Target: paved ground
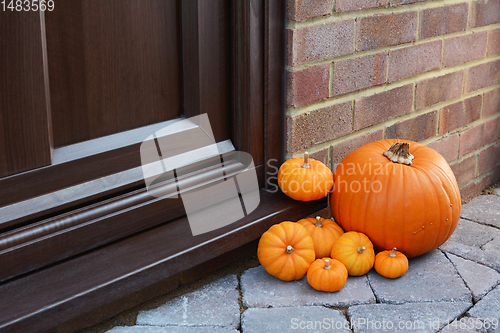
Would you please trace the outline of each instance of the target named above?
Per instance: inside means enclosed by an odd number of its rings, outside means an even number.
[[[363,277],[349,277],[346,286],[337,293],[318,292],[311,288],[304,279],[292,282],[283,282],[267,274],[261,266],[248,269],[240,275],[228,274],[195,290],[172,299],[156,308],[139,311],[134,326],[116,326],[107,333],[220,332],[390,332],[500,332],[499,322],[500,318],[500,189],[496,189],[496,195],[482,195],[464,205],[458,227],[450,239],[439,249],[411,260],[408,272],[402,278],[391,280],[380,276],[373,270]]]

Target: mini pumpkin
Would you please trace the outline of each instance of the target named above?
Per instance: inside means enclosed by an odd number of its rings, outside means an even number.
[[[408,269],[408,260],[406,256],[394,248],[391,250],[382,251],[377,254],[375,258],[375,262],[374,266],[376,271],[381,275],[388,278],[397,278],[405,274]]]
[[[315,218],[306,218],[302,219],[296,222],[304,226],[313,240],[316,257],[318,259],[330,256],[332,248],[334,243],[344,232],[340,226],[339,227],[337,223],[330,219],[325,219],[318,216]]]
[[[314,261],[311,265],[307,273],[307,281],[313,288],[319,291],[335,292],[340,290],[345,286],[348,276],[347,268],[338,260],[327,258],[322,258]]]
[[[357,276],[364,275],[373,267],[375,259],[375,255],[372,243],[367,236],[362,233],[351,231],[340,236],[334,244],[332,249],[331,256],[332,259],[337,259],[345,265],[350,276]]]
[[[285,221],[269,228],[261,237],[258,246],[257,254],[259,261],[268,273],[282,280],[287,281],[295,280],[303,278],[306,274],[310,265],[315,259],[314,245],[312,239],[305,228],[301,225],[294,222]]]
[[[451,236],[458,223],[461,207],[461,199],[459,189],[454,174],[445,159],[433,149],[419,143],[410,141],[392,139],[371,142],[353,151],[345,157],[336,169],[334,177],[335,187],[330,196],[330,207],[335,221],[346,231],[357,231],[366,234],[373,243],[376,250],[381,251],[395,247],[409,258],[416,257],[439,247]]]
[[[333,175],[330,169],[323,163],[314,159],[310,158],[306,151],[303,158],[296,158],[288,160],[282,164],[278,172],[278,185],[285,194],[293,199],[300,201],[309,201],[321,199],[329,193],[333,186]]]

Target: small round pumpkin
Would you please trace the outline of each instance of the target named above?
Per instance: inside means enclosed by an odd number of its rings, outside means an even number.
[[[295,280],[303,278],[306,274],[310,265],[315,259],[314,245],[312,239],[305,228],[301,225],[294,222],[285,221],[279,224],[271,226],[261,237],[258,246],[257,254],[259,261],[268,273],[282,280],[287,281]]]
[[[302,219],[296,222],[304,226],[313,240],[316,257],[318,259],[330,256],[332,248],[334,243],[344,232],[340,226],[339,227],[337,223],[330,219],[325,219],[318,216],[315,218],[306,218]]]
[[[340,236],[334,244],[332,249],[331,256],[332,259],[337,259],[345,265],[350,276],[357,276],[364,275],[373,267],[375,259],[375,255],[372,243],[367,236],[362,233],[351,231]]]
[[[311,287],[319,291],[335,292],[340,290],[345,286],[348,276],[347,268],[338,260],[327,258],[322,258],[314,261],[309,268],[307,275],[307,279]]]
[[[382,251],[377,254],[375,258],[375,262],[374,266],[376,271],[381,275],[387,278],[397,278],[405,274],[408,269],[408,260],[406,256],[394,248],[391,250]]]
[[[395,139],[371,142],[353,151],[345,157],[336,169],[334,177],[335,187],[330,196],[330,207],[335,221],[346,231],[357,231],[366,234],[374,244],[375,250],[381,251],[395,247],[409,258],[421,255],[439,247],[449,238],[456,228],[459,219],[461,207],[461,199],[459,189],[453,172],[444,158],[434,150],[417,142]]]
[[[333,175],[330,169],[323,163],[314,159],[310,158],[306,151],[303,158],[296,158],[285,161],[281,166],[278,172],[278,185],[285,194],[293,199],[300,201],[309,201],[321,199],[329,193],[333,186]]]

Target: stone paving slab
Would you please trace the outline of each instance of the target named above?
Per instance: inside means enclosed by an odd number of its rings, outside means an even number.
[[[460,257],[480,263],[496,270],[500,272],[500,251],[498,247],[500,240],[500,230],[493,227],[487,226],[476,222],[460,219],[455,231],[448,240],[439,248],[443,251],[454,254]]]
[[[486,328],[485,330],[483,323],[479,319],[475,318],[468,317],[464,317],[454,321],[443,328],[439,333],[487,333]]]
[[[495,195],[482,195],[473,199],[468,203],[463,205],[461,212],[461,217],[482,223],[486,224],[493,225],[500,228],[500,197]]]
[[[347,333],[351,332],[348,321],[341,311],[318,306],[310,306],[304,307],[263,308],[251,308],[246,310],[242,316],[242,333],[267,332],[332,332]]]
[[[212,282],[194,291],[175,298],[154,309],[139,312],[136,323],[138,325],[167,326],[217,326],[237,328],[240,324],[240,310],[238,302],[239,294],[237,289],[238,285],[238,280],[236,275],[230,274]]]
[[[241,284],[243,305],[247,307],[257,307],[261,308],[278,307],[309,306],[318,306],[345,307],[356,304],[375,303],[375,298],[369,284],[366,276],[356,277],[349,277],[345,286],[340,291],[332,293],[317,291],[312,288],[308,283],[306,277],[300,280],[286,282],[269,275],[261,265],[247,270],[243,274],[241,278]]]
[[[500,283],[500,273],[490,268],[472,261],[461,258],[451,254],[447,254],[448,257],[455,267],[469,289],[472,293],[474,302],[478,301],[487,293]]]
[[[224,327],[210,326],[199,327],[181,326],[144,326],[137,325],[133,326],[117,326],[105,332],[107,333],[239,333],[238,329]]]
[[[416,258],[410,259],[408,271],[402,277],[395,279],[388,279],[378,274],[375,270],[371,270],[368,274],[369,281],[378,301],[382,303],[399,304],[410,302],[453,301],[463,301],[467,302],[471,301],[472,297],[470,290],[468,289],[452,264],[441,251],[435,250]]]
[[[500,236],[500,230],[476,222],[470,221],[463,219],[459,219],[457,227],[453,233],[445,244],[449,241],[455,242],[469,246],[480,247],[484,245],[492,240],[496,237]]]
[[[489,320],[490,322],[494,319],[500,321],[500,285],[499,285],[485,296],[478,302],[474,306],[474,307],[467,312],[467,316],[478,318],[484,321]],[[490,331],[496,331],[500,332],[500,324],[497,330],[487,330]]]
[[[389,304],[381,304],[359,305],[350,307],[347,312],[349,318],[352,326],[355,333],[367,332],[371,333],[375,332],[379,333],[386,332],[437,332],[456,318],[462,315],[472,304],[469,302],[423,302],[421,303],[407,303],[399,305]]]

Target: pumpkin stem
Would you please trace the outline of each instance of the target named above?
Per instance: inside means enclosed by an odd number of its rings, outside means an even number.
[[[358,253],[362,254],[366,248],[364,247],[366,246],[361,246],[363,247],[358,247],[357,252],[358,250]]]
[[[318,227],[322,227],[321,221],[321,217],[319,215],[318,217],[317,215],[316,220],[315,226]]]
[[[286,248],[286,252],[290,254],[294,251],[294,248],[290,245],[289,244]]]
[[[415,157],[413,155],[409,153],[409,143],[408,143],[399,142],[394,144],[386,151],[382,154],[385,156],[391,161],[395,163],[399,163],[407,165],[412,165],[412,161]]]
[[[328,270],[328,269],[332,268],[331,267],[329,263],[329,259],[326,259],[324,260],[325,264],[323,268]]]
[[[310,153],[306,152],[304,154],[304,165],[303,163],[302,168],[310,169],[308,168],[310,168],[309,161],[309,154]]]
[[[389,255],[389,257],[395,258],[396,257],[395,250],[396,252],[396,247],[394,247]]]

